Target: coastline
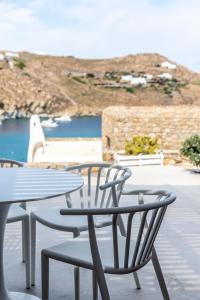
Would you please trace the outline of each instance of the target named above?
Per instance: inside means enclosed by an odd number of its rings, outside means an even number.
[[[28,112],[19,110],[9,111],[4,111],[0,110],[0,120],[2,121],[8,119],[20,119],[22,118],[27,119],[31,117],[32,115],[37,114],[39,117],[44,118],[52,118],[61,117],[65,115],[69,116],[70,117],[99,117],[102,115],[102,111],[96,110],[98,111],[93,111],[85,109],[79,109],[73,110],[75,109],[70,109],[63,112],[49,113],[37,113],[33,112],[33,113]]]

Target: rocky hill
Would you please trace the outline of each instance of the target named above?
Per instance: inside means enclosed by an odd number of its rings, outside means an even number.
[[[39,55],[23,52],[16,55],[6,55],[6,52],[0,50],[0,114],[6,116],[13,117],[28,116],[33,113],[40,114],[61,115],[65,113],[80,115],[100,114],[105,107],[112,105],[142,105],[146,106],[157,105],[176,105],[189,104],[200,105],[200,74],[191,71],[183,66],[178,65],[164,57],[158,54],[148,54],[130,55],[125,57],[109,59],[90,60],[78,59],[74,57],[60,57]]]

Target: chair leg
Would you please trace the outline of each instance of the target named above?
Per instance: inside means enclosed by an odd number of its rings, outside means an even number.
[[[26,288],[29,289],[30,287],[30,266],[31,262],[30,257],[30,229],[29,220],[29,216],[25,216],[27,217],[22,221],[23,225],[22,225],[24,229],[24,251],[26,266]]]
[[[80,268],[78,267],[74,267],[74,284],[75,296],[75,300],[80,300]],[[79,236],[81,234],[78,232],[73,232],[73,237],[75,238]]]
[[[98,300],[98,285],[96,275],[94,270],[92,273],[92,277],[93,281],[92,279],[93,291],[93,300]]]
[[[96,277],[97,275],[97,280],[101,296],[102,300],[110,300],[110,297],[107,284],[106,282],[105,275],[103,272],[99,272],[99,270],[97,270]]]
[[[25,261],[25,228],[23,220],[22,223],[22,263],[25,263],[26,259]]]
[[[157,255],[155,248],[153,246],[152,251],[152,260],[153,266],[155,270],[156,275],[159,283],[159,287],[160,286],[163,297],[164,300],[170,300],[170,299],[166,285],[164,278],[159,261]]]
[[[78,267],[74,267],[74,284],[75,296],[75,300],[80,300],[80,268]]]
[[[137,289],[141,289],[141,287],[139,279],[137,272],[134,272],[133,275]]]
[[[41,269],[42,277],[42,300],[48,300],[49,298],[49,258],[45,255],[43,251],[42,250],[41,259],[41,265],[42,271]]]
[[[34,286],[35,284],[35,276],[36,260],[36,220],[31,214],[30,218],[31,230],[31,285]]]

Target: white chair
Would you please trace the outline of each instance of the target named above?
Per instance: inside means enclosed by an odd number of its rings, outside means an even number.
[[[26,211],[26,204],[24,203],[19,204],[21,205],[15,204],[11,206],[8,214],[7,223],[12,223],[21,221],[22,223],[22,262],[25,262],[26,266],[26,288],[29,289],[30,287],[30,236],[29,231],[30,233],[29,222],[29,216],[27,212]],[[3,168],[8,167],[6,168],[17,167],[23,167],[23,164],[17,161],[12,160],[8,159],[0,159],[0,167]]]

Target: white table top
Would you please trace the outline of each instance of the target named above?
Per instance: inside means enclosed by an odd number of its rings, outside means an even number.
[[[68,173],[64,171],[48,169],[28,168],[0,168],[0,203],[13,203],[18,202],[39,200],[56,197],[64,194],[69,193],[78,189],[83,185],[83,180],[81,176],[77,174]]]

